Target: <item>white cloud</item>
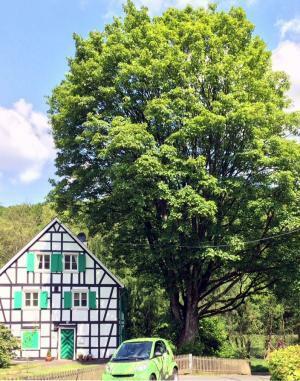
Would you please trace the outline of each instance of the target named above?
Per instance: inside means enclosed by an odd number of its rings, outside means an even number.
[[[280,30],[280,36],[282,39],[286,37],[288,35],[295,37],[295,35],[300,35],[300,18],[294,18],[290,20],[279,20],[276,25],[279,26]]]
[[[53,160],[55,153],[53,141],[50,131],[50,127],[47,118],[44,114],[34,111],[31,104],[27,103],[24,99],[20,99],[10,108],[0,107],[0,171],[4,176],[24,183],[28,183],[38,179],[41,175],[46,164]]]
[[[296,110],[300,110],[300,77],[299,73],[300,51],[300,44],[289,40],[284,40],[286,41],[281,41],[277,47],[273,52],[272,61],[274,70],[281,70],[286,72],[289,76],[291,83],[291,88],[289,94],[293,102],[292,109]]]

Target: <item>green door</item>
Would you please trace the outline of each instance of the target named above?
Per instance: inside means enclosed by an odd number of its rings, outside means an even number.
[[[74,355],[74,330],[72,329],[61,329],[61,339],[60,354],[60,358],[63,359],[73,359]]]

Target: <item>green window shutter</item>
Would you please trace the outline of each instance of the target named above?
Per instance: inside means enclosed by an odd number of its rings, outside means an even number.
[[[48,306],[48,292],[46,291],[42,291],[40,294],[40,308],[42,309],[46,309]]]
[[[71,309],[72,307],[72,293],[68,291],[64,292],[64,308],[67,309]]]
[[[62,272],[63,268],[62,263],[62,254],[60,253],[52,253],[51,258],[51,272]]]
[[[90,291],[89,294],[89,308],[94,309],[96,309],[96,292],[94,291]]]
[[[30,272],[34,272],[34,268],[35,254],[32,252],[28,252],[27,255],[27,271]]]
[[[14,309],[21,309],[22,307],[22,291],[15,291],[14,294]]]
[[[79,272],[84,272],[86,269],[86,258],[85,254],[80,254],[78,258],[79,258],[78,261],[79,261],[78,268]]]
[[[23,331],[22,334],[22,342],[21,344],[22,350],[37,349],[39,349],[40,336],[38,331],[34,330],[36,331]]]

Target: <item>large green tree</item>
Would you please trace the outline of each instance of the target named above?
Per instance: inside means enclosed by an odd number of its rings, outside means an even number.
[[[138,9],[130,1],[125,5],[125,18],[117,18],[101,32],[91,32],[86,40],[75,34],[76,49],[75,56],[69,60],[69,71],[49,99],[54,138],[58,152],[56,163],[58,180],[54,182],[52,197],[60,211],[67,211],[68,216],[84,218],[92,233],[102,232],[116,260],[141,273],[150,274],[169,296],[171,310],[179,331],[178,346],[194,341],[198,331],[198,319],[234,309],[242,303],[248,295],[259,292],[274,282],[284,273],[292,275],[299,264],[299,234],[271,236],[291,232],[300,225],[299,198],[300,149],[297,142],[287,138],[287,134],[297,134],[299,115],[285,111],[289,104],[285,94],[289,87],[285,73],[272,71],[270,53],[261,39],[253,34],[254,28],[241,8],[232,8],[229,12],[217,11],[214,5],[206,9],[169,9],[162,16],[150,18],[146,8]]]

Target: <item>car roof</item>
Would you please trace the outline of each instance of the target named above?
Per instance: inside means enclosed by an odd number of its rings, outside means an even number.
[[[150,337],[146,338],[137,338],[123,341],[123,343],[138,342],[153,342],[159,340],[165,341],[167,340],[157,337],[153,338],[149,338]]]

